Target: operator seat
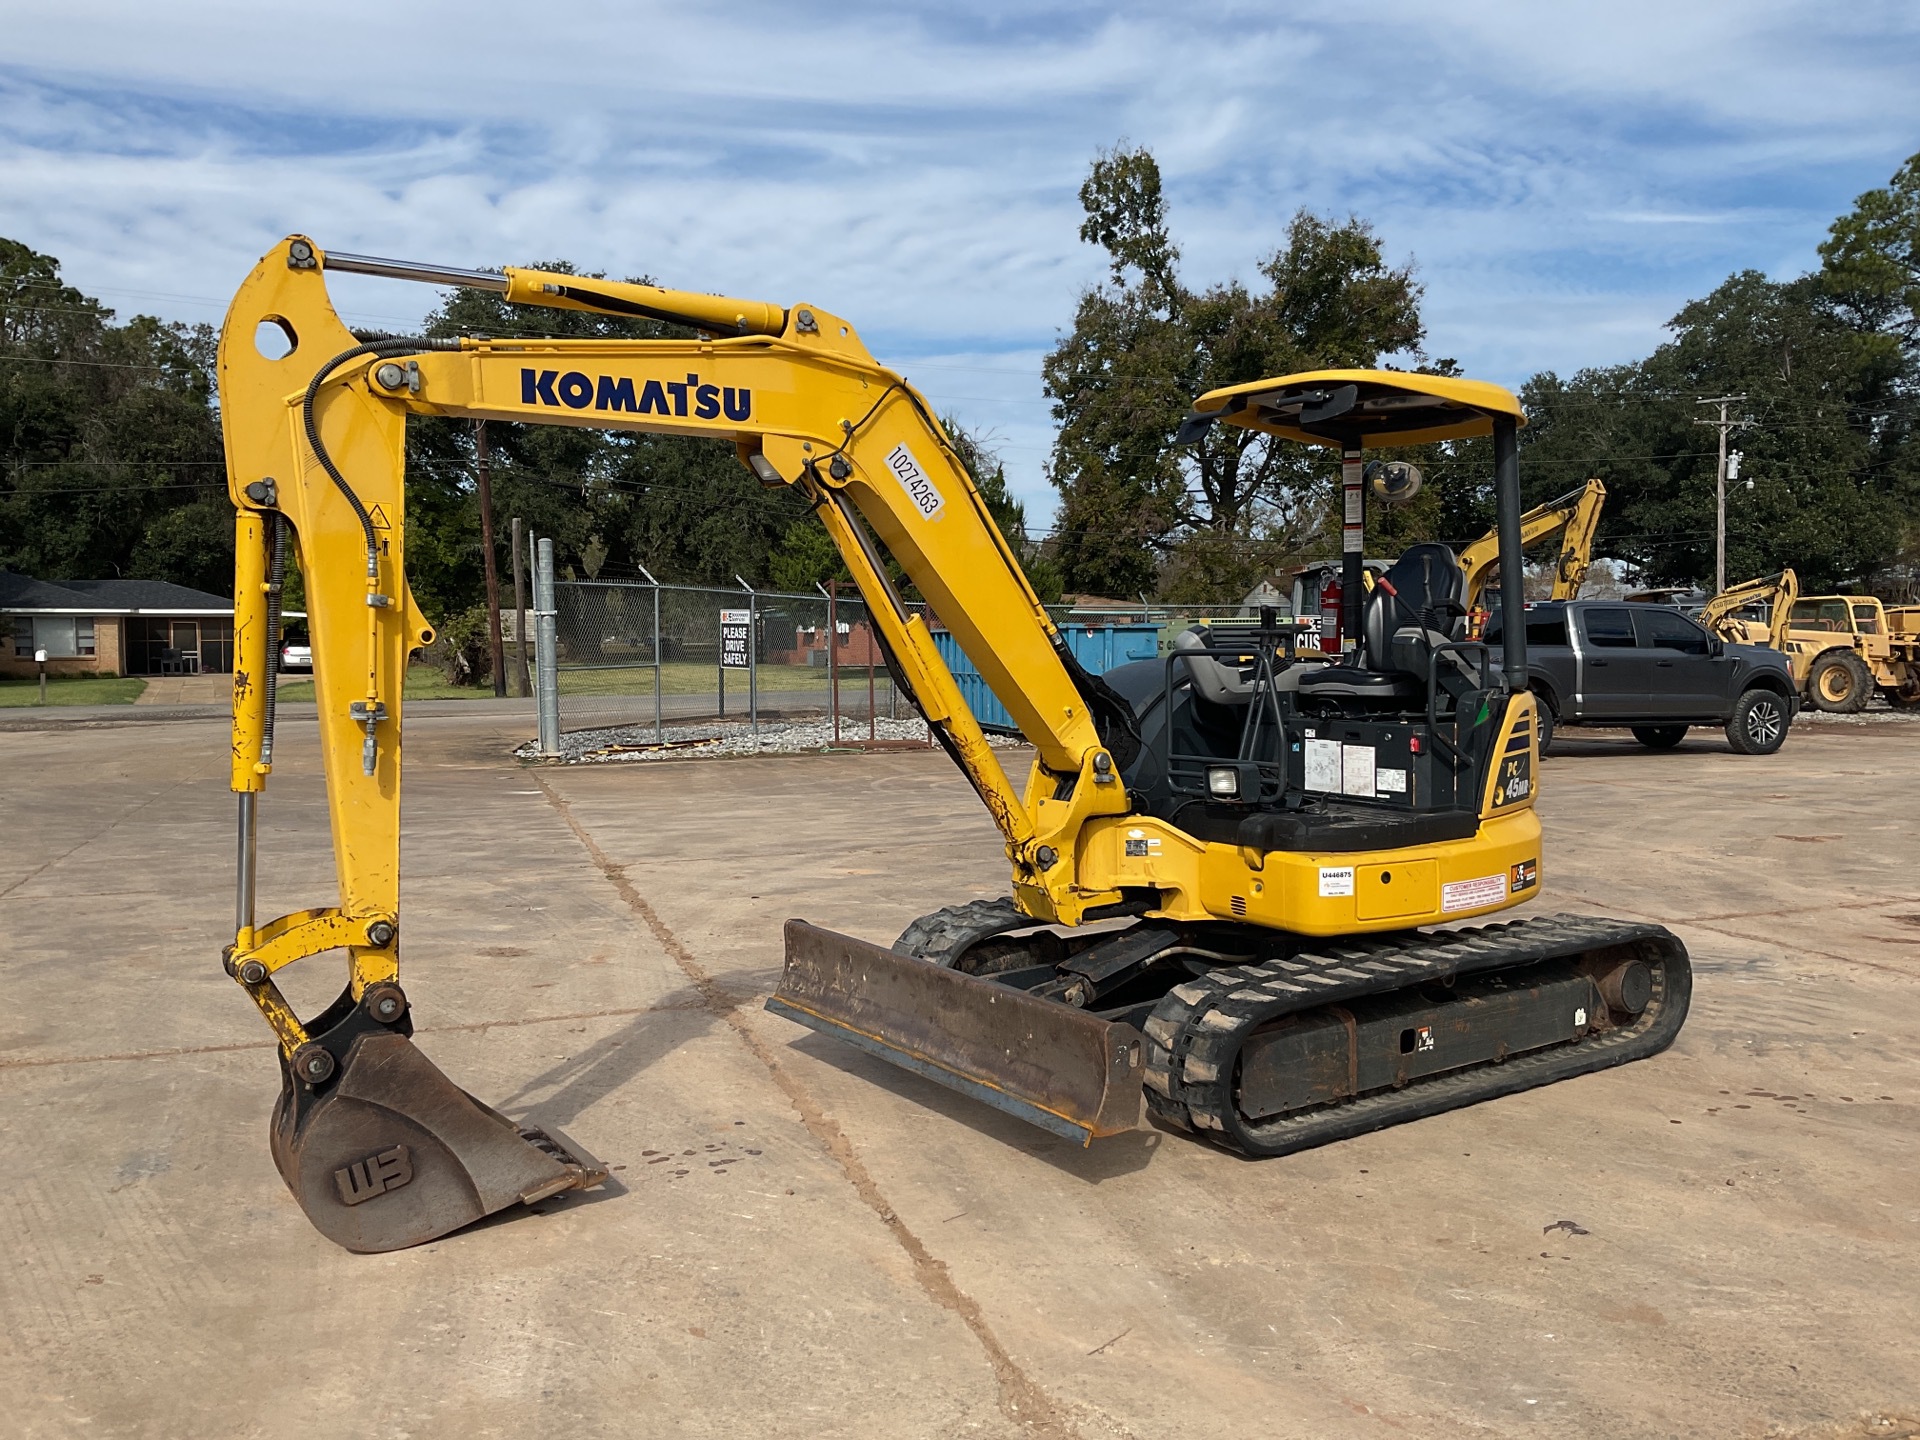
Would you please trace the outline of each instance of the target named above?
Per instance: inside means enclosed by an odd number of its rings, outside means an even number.
[[[1434,542],[1411,546],[1376,583],[1364,605],[1357,663],[1320,666],[1303,675],[1298,685],[1303,700],[1320,699],[1397,706],[1423,699],[1428,660],[1435,646],[1460,639],[1466,613],[1464,572],[1451,548]]]

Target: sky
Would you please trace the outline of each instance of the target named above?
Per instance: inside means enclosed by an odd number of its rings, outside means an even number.
[[[326,248],[472,267],[553,259],[687,289],[817,305],[852,322],[873,352],[1002,453],[1013,489],[1042,524],[1054,503],[1043,473],[1053,431],[1039,365],[1106,266],[1078,237],[1078,188],[1095,153],[1124,140],[1156,153],[1186,282],[1253,281],[1296,209],[1365,217],[1424,284],[1428,352],[1503,384],[1644,356],[1681,305],[1743,267],[1786,278],[1812,267],[1827,225],[1920,146],[1920,8],[1908,3],[1732,0],[1315,4],[953,3],[509,4],[480,0],[286,7],[227,0],[9,2],[0,47],[0,233],[60,258],[66,279],[126,315],[215,322],[255,259],[286,233],[308,232]],[[329,282],[349,322],[401,330],[434,306],[432,289],[341,275]]]

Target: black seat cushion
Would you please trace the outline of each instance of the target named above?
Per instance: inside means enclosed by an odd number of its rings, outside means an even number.
[[[1375,805],[1312,801],[1298,810],[1257,811],[1250,814],[1248,806],[1195,799],[1176,804],[1164,818],[1202,842],[1242,845],[1262,853],[1315,851],[1337,853],[1403,848],[1472,838],[1478,832],[1478,815],[1466,810],[1391,810]]]
[[[1330,697],[1366,700],[1391,701],[1418,698],[1421,686],[1407,673],[1374,670],[1348,665],[1313,666],[1303,672],[1299,681],[1299,689],[1303,697]]]

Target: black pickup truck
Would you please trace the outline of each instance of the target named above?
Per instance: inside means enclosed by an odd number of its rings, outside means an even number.
[[[1691,726],[1723,727],[1732,750],[1742,754],[1769,755],[1782,746],[1799,702],[1786,657],[1766,647],[1728,644],[1672,607],[1641,603],[1574,601],[1528,605],[1525,614],[1530,685],[1541,703],[1540,744],[1544,752],[1557,726],[1626,727],[1650,749],[1668,749],[1679,744]],[[1496,664],[1500,653],[1501,618],[1496,613],[1485,630]]]

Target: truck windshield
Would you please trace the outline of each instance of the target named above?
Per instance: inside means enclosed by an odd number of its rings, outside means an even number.
[[[1852,628],[1848,605],[1843,601],[1816,601],[1797,602],[1790,613],[1790,627],[1846,634]]]

